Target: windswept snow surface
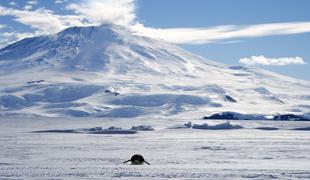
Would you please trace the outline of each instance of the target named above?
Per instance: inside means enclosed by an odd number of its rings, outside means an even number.
[[[194,124],[202,124],[207,122],[211,127],[226,121],[213,121],[181,119],[120,119],[80,118],[76,119],[62,118],[0,118],[0,179],[19,179],[44,180],[57,179],[68,180],[91,179],[113,179],[117,178],[128,179],[223,179],[310,179],[310,131],[304,130],[289,130],[287,129],[310,127],[310,122],[247,121],[231,121],[232,126],[241,125],[242,129],[203,130],[190,128],[182,129],[168,129],[169,125],[175,126],[190,121]],[[90,129],[94,127],[120,127],[124,129],[141,125],[154,127],[155,131],[140,131],[135,134],[99,134],[77,133],[30,133],[34,131],[40,131],[50,129]],[[122,163],[134,154],[142,154],[151,165],[136,166]],[[273,127],[279,129],[274,131],[254,129],[258,127]],[[92,130],[97,132],[100,128]]]
[[[226,111],[248,114],[261,114],[266,115],[283,114],[310,115],[310,81],[303,81],[284,76],[260,69],[240,66],[229,66],[211,61],[190,53],[172,44],[136,35],[124,27],[111,25],[101,25],[103,26],[80,27],[71,27],[53,35],[28,38],[12,44],[0,50],[0,116],[35,116],[58,117],[70,116],[79,117],[117,117],[121,118],[136,117],[193,117],[200,118],[214,113]]]

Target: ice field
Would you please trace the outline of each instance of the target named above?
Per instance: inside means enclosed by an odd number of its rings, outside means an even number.
[[[238,179],[242,178],[261,179],[310,179],[310,131],[292,129],[310,127],[310,122],[249,121],[231,121],[231,125],[238,125],[244,127],[240,129],[228,129],[212,130],[188,128],[180,128],[180,125],[190,121],[194,124],[205,124],[214,125],[224,123],[222,121],[171,119],[89,119],[84,118],[74,119],[48,118],[0,118],[0,179],[110,179],[116,178],[129,179],[166,179],[170,178],[181,179]],[[113,126],[128,129],[132,126],[150,125],[155,131],[138,131],[134,134],[101,134],[79,133],[33,133],[33,131],[77,129],[99,127],[106,128]],[[151,165],[131,165],[122,163],[136,153],[142,154]]]

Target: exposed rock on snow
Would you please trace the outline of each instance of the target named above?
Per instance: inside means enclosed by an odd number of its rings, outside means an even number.
[[[301,128],[296,128],[291,130],[294,130],[306,131],[310,131],[310,127],[303,127]]]
[[[29,85],[36,84],[45,83],[47,81],[43,80],[39,80],[35,81],[30,81],[26,83],[29,84],[31,84]]]
[[[310,118],[307,118],[305,117],[292,114],[284,114],[282,115],[278,115],[274,116],[273,120],[281,120],[296,121],[310,121]]]
[[[201,146],[203,147],[195,148],[195,150],[206,150],[217,151],[221,151],[226,150],[226,148],[219,146]]]
[[[236,103],[237,101],[235,99],[228,95],[225,95],[225,100],[229,101],[230,102]]]
[[[52,130],[36,131],[31,132],[33,133],[74,133],[91,134],[134,134],[138,132],[133,130],[128,130],[112,126],[106,129],[101,128],[103,127],[98,127],[87,129],[80,129],[62,130]]]
[[[271,120],[290,121],[309,121],[310,119],[304,116],[301,116],[292,114],[274,115],[270,115],[252,114],[244,114],[233,112],[222,112],[220,113],[216,113],[212,115],[203,117],[203,119],[217,119],[221,120],[225,119],[230,120]]]
[[[170,129],[185,129],[193,127],[192,126],[192,122],[188,122],[186,123],[181,125],[177,125],[167,128]]]
[[[208,116],[203,117],[203,119],[227,119],[234,120],[238,120],[238,119],[235,115],[235,113],[229,112],[221,112],[223,113],[218,113]]]
[[[152,126],[146,125],[142,125],[138,126],[131,126],[133,127],[129,130],[140,131],[154,131],[154,128],[150,127]]]
[[[273,127],[258,127],[254,129],[263,130],[271,130],[269,131],[274,130],[279,130],[279,128]]]
[[[35,131],[30,132],[32,133],[82,133],[75,130],[68,129],[66,130],[49,130]]]
[[[233,125],[228,121],[226,121],[226,122],[215,125],[210,125],[206,123],[202,124],[192,124],[192,122],[189,122],[182,125],[177,125],[167,128],[170,129],[186,129],[190,128],[195,129],[200,129],[213,130],[217,130],[234,129],[240,129],[244,127],[237,125]]]
[[[244,127],[238,125],[234,125],[230,124],[230,123],[228,120],[227,122],[221,123],[213,126],[209,125],[206,123],[201,125],[197,124],[193,124],[192,128],[194,129],[198,129],[213,130],[218,130],[233,129],[240,129]]]
[[[106,129],[97,129],[97,128],[94,130],[89,130],[88,133],[91,134],[133,134],[137,133],[136,131],[132,130],[128,130],[112,126]]]
[[[213,119],[226,120],[224,119],[231,120],[264,120],[266,119],[265,115],[253,114],[244,114],[233,112],[219,112],[221,113],[216,113],[212,115],[203,117],[203,119]]]
[[[105,90],[105,93],[112,94],[116,96],[117,96],[121,93],[116,92],[112,92],[111,90]]]

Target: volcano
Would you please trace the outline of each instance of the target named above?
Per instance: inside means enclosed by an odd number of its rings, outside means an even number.
[[[142,117],[160,118],[165,117],[199,118],[221,112],[229,112],[245,115],[263,115],[258,117],[283,114],[292,114],[310,117],[310,82],[296,79],[267,71],[262,69],[239,66],[231,66],[215,62],[189,52],[173,44],[151,38],[140,36],[125,27],[113,25],[100,25],[102,26],[72,27],[64,30],[56,34],[27,38],[9,45],[0,50],[0,116],[28,116],[61,117],[69,116],[82,117],[117,117],[121,118]]]

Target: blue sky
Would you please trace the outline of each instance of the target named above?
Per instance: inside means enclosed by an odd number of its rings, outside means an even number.
[[[228,64],[258,66],[272,71],[302,79],[310,80],[310,48],[310,0],[236,0],[232,1],[228,0],[74,0],[34,0],[30,1],[14,0],[0,1],[0,47],[18,39],[35,35],[54,33],[64,28],[75,25],[96,25],[104,23],[113,23],[127,26],[141,34],[152,37],[166,40],[179,45],[186,49],[212,60]]]

